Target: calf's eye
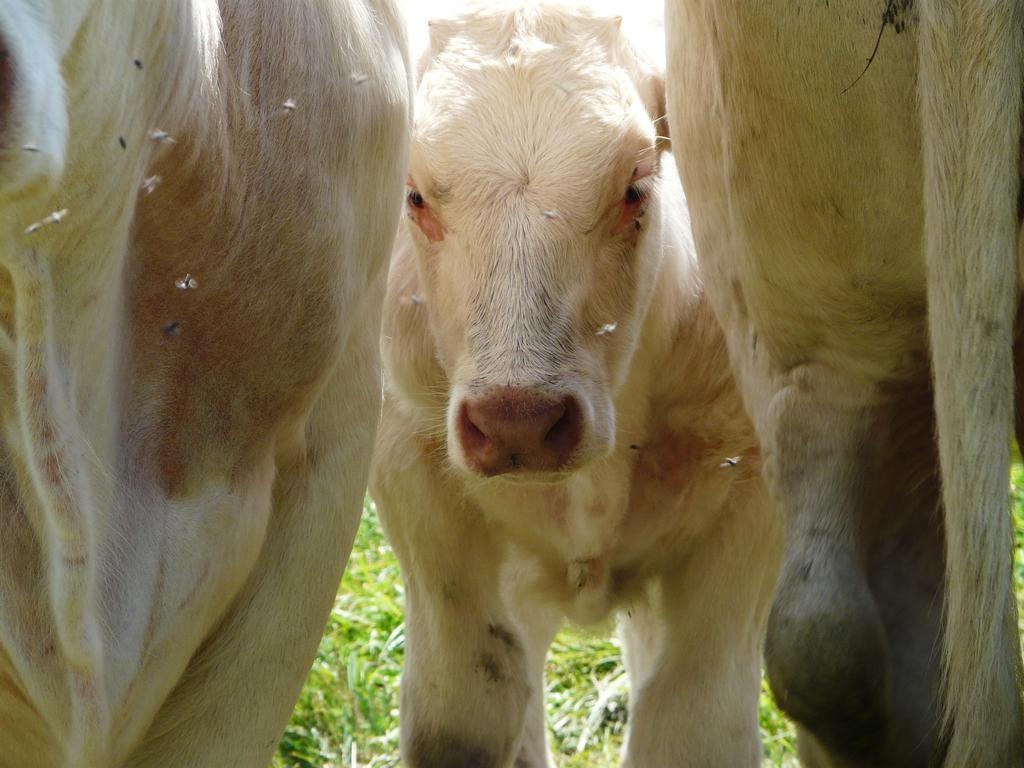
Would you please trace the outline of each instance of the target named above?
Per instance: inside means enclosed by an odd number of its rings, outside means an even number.
[[[407,203],[414,208],[422,210],[426,204],[420,192],[414,188],[407,191]]]
[[[646,197],[646,193],[639,184],[634,183],[628,186],[625,196],[625,202],[628,204],[634,205],[643,201]]]

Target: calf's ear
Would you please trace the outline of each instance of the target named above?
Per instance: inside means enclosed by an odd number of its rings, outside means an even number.
[[[670,131],[667,116],[665,73],[665,32],[660,7],[643,0],[636,0],[636,8],[616,19],[615,29],[616,35],[615,48],[618,61],[630,74],[640,97],[653,123],[658,138],[657,145],[659,150],[669,149]]]
[[[432,19],[428,21],[428,43],[423,49],[417,63],[417,82],[420,81],[433,60],[439,56],[457,30],[456,22],[450,20]]]
[[[666,91],[664,70],[657,70],[652,67],[647,71],[641,71],[640,75],[637,80],[637,89],[653,122],[657,138],[656,144],[659,151],[670,149],[670,141],[671,137],[667,114]]]

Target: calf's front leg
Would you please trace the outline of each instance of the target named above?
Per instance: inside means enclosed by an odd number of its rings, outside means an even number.
[[[642,605],[634,623],[630,618],[622,623],[630,664],[631,681],[630,726],[623,768],[734,768],[760,765],[761,755],[757,705],[760,689],[760,643],[770,603],[781,550],[781,528],[763,495],[755,505],[725,512],[720,523],[673,572],[664,575],[646,610]]]
[[[380,516],[401,564],[406,590],[406,656],[401,688],[401,753],[406,768],[506,768],[512,765],[523,737],[524,721],[530,691],[528,667],[523,640],[510,619],[500,592],[499,571],[506,552],[478,511],[425,466],[415,466],[398,472],[380,471],[393,476],[375,489]]]

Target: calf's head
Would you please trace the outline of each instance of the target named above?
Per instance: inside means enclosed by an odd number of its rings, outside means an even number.
[[[405,205],[436,352],[450,384],[447,414],[448,453],[457,468],[479,475],[545,480],[579,468],[612,450],[615,432],[614,395],[625,379],[661,257],[658,208],[659,156],[658,120],[664,114],[660,71],[642,61],[624,37],[619,17],[601,18],[587,12],[532,5],[513,12],[484,12],[431,24],[431,45],[422,65]]]

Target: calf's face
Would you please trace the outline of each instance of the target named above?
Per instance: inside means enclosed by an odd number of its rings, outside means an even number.
[[[448,377],[447,448],[454,466],[476,475],[552,480],[612,451],[615,432],[614,396],[625,377],[660,259],[657,206],[659,155],[653,115],[661,116],[660,77],[640,63],[622,37],[619,20],[564,13],[547,15],[541,10],[432,23],[432,45],[420,83],[410,162],[406,207],[437,356]]]

